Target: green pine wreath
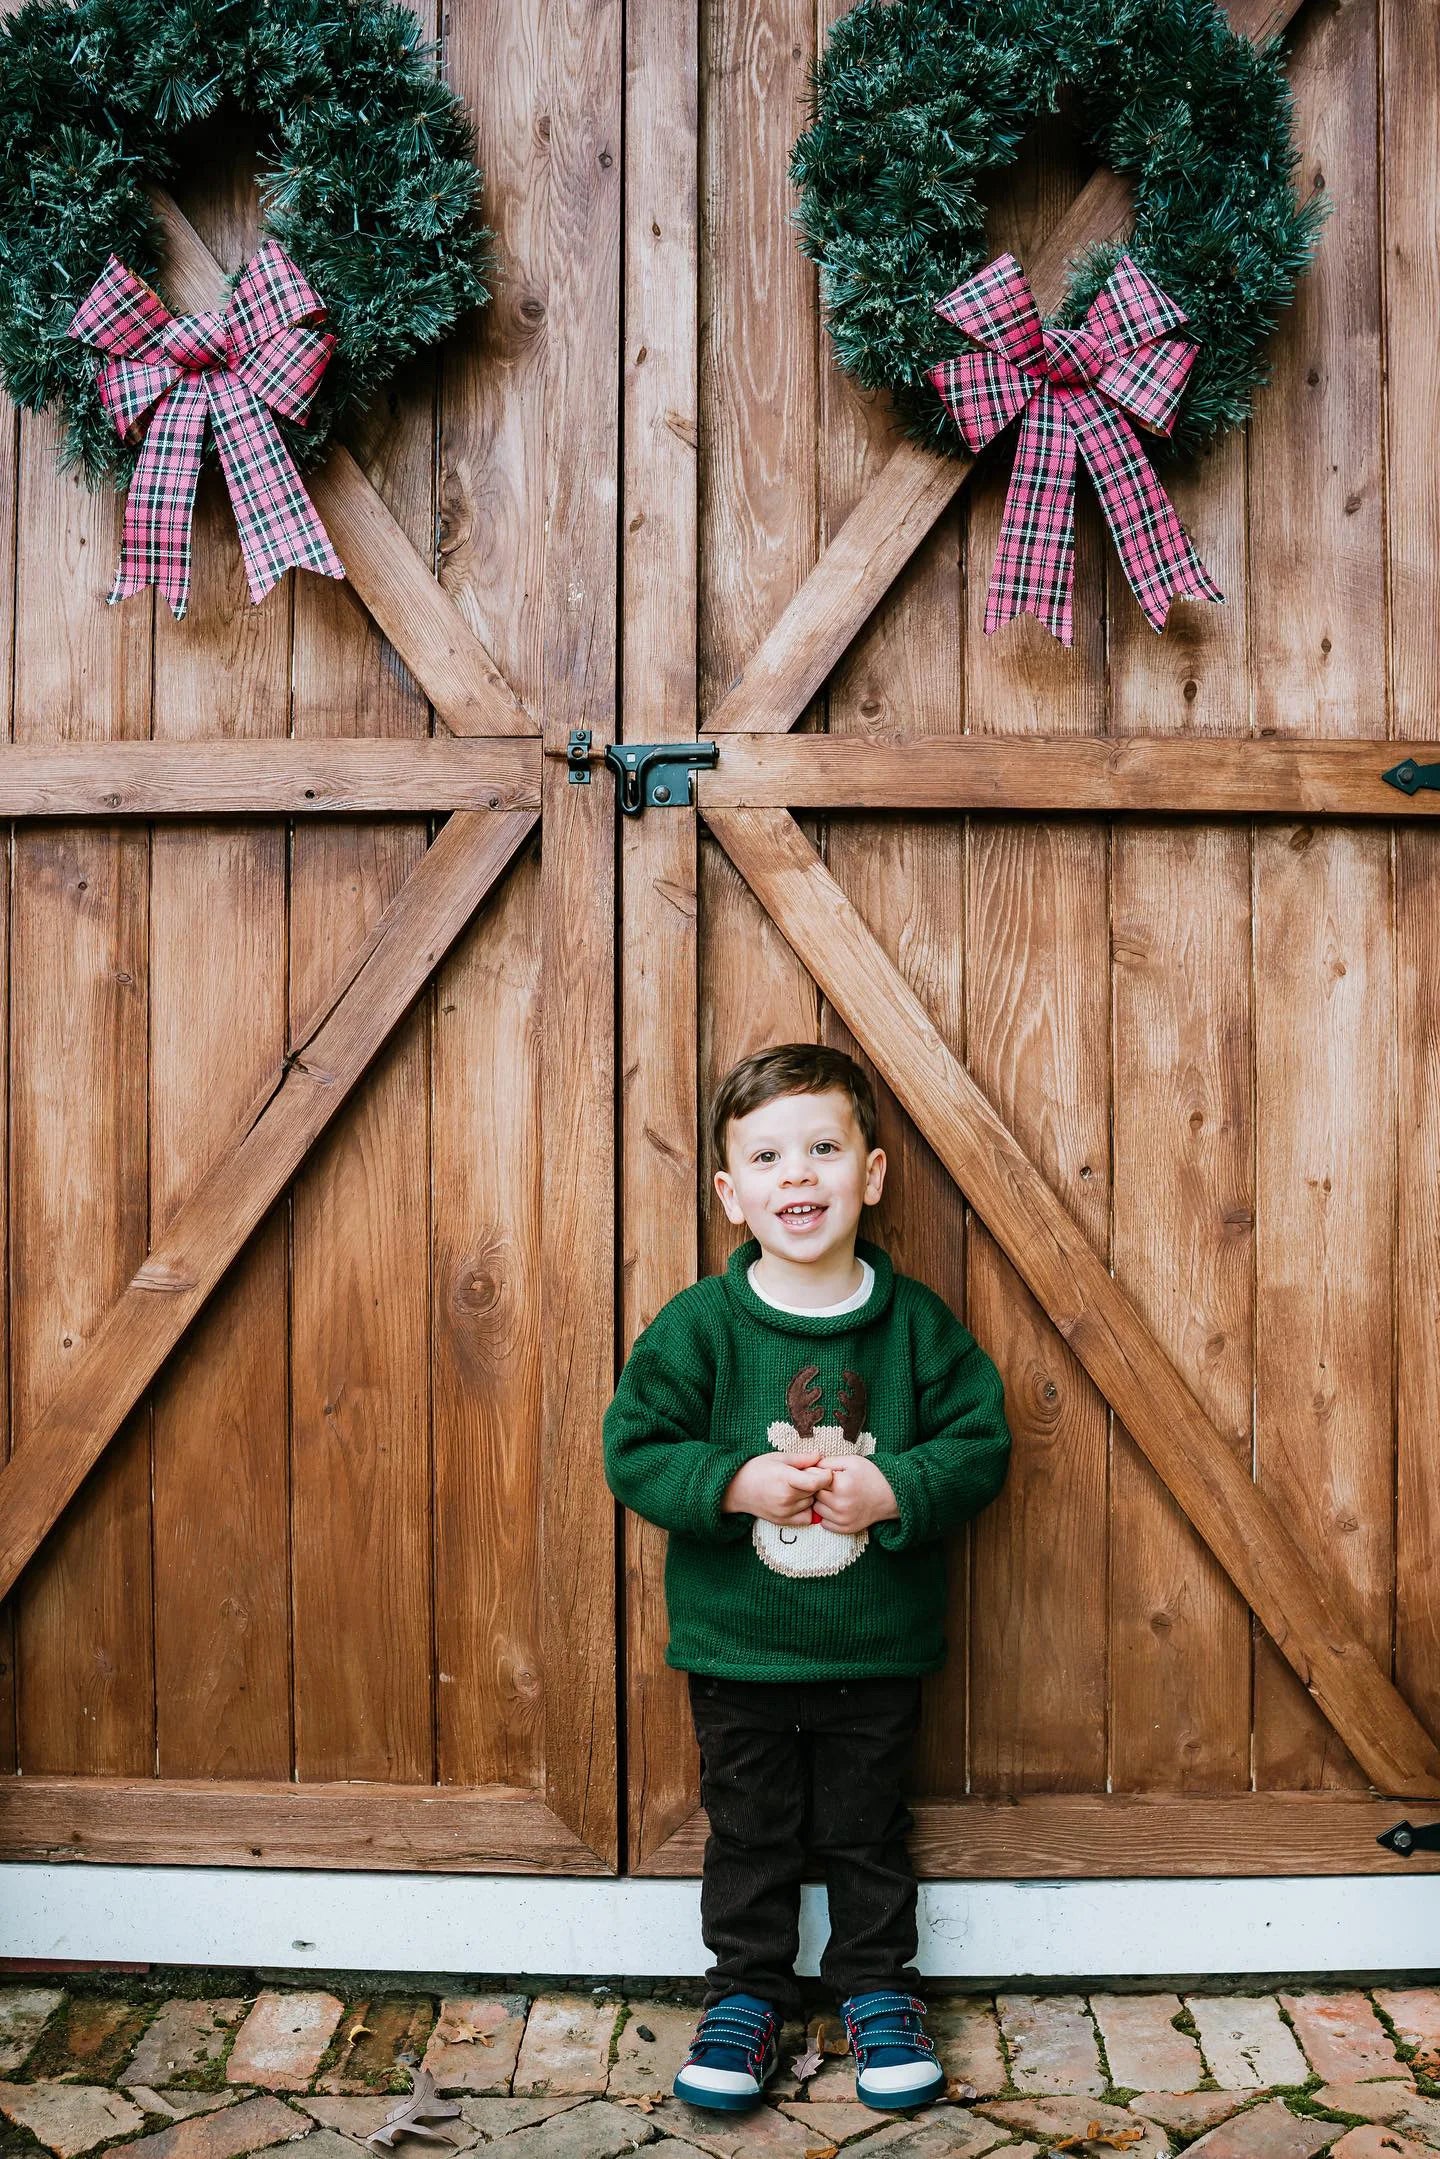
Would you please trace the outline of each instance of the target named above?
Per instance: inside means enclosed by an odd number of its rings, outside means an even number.
[[[964,446],[926,371],[968,343],[933,307],[988,260],[980,186],[986,176],[1013,163],[1028,126],[1070,92],[1085,138],[1099,161],[1134,181],[1136,219],[1129,244],[1091,248],[1076,264],[1058,322],[1076,324],[1125,251],[1189,317],[1186,331],[1200,346],[1168,448],[1186,455],[1245,418],[1266,372],[1262,349],[1313,253],[1326,206],[1319,193],[1298,201],[1292,102],[1276,39],[1261,47],[1231,29],[1215,0],[862,0],[834,25],[812,81],[811,123],[791,154],[803,251],[819,264],[821,299],[839,363],[864,389],[887,391],[906,432],[932,449],[961,454]]]
[[[480,177],[467,110],[441,79],[414,15],[396,0],[28,0],[0,25],[0,377],[18,405],[56,407],[64,419],[61,465],[79,466],[92,486],[127,484],[139,451],[122,443],[96,392],[93,359],[65,330],[111,251],[164,294],[159,225],[146,189],[171,181],[185,153],[185,131],[231,107],[253,118],[262,129],[262,232],[282,244],[323,300],[336,346],[306,426],[279,423],[297,465],[314,465],[337,424],[370,401],[406,358],[443,337],[463,313],[485,302],[490,236],[478,219]]]

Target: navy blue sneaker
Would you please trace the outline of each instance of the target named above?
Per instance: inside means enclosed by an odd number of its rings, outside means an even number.
[[[943,2094],[947,2082],[923,2023],[925,2004],[915,1997],[894,1990],[877,1990],[850,1996],[840,2005],[857,2065],[856,2095],[866,2106],[878,2111],[902,2111],[927,2105]]]
[[[674,2077],[673,2094],[693,2106],[722,2111],[741,2111],[757,2103],[778,2062],[779,2015],[770,2003],[745,1993],[733,1993],[703,2013],[686,2059]]]

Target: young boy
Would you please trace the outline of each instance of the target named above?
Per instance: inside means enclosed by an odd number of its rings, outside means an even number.
[[[998,1370],[940,1298],[856,1232],[862,1207],[879,1201],[886,1167],[867,1075],[842,1051],[797,1042],[749,1056],[725,1077],[712,1104],[713,1182],[729,1220],[751,1230],[719,1276],[706,1277],[672,1298],[637,1338],[603,1422],[607,1482],[624,1504],[669,1532],[665,1585],[670,1634],[665,1661],[687,1672],[710,1829],[703,1860],[700,1926],[712,1956],[703,2015],[673,2090],[692,2105],[728,2111],[754,2105],[777,2064],[780,2022],[801,2007],[795,1976],[801,1879],[808,1845],[825,1872],[831,1922],[820,1978],[841,1997],[863,2102],[882,2111],[917,2108],[945,2086],[916,1996],[916,1884],[905,1841],[913,1822],[902,1795],[920,1708],[920,1676],[944,1662],[945,1538],[993,1498],[1005,1479],[1010,1447]]]

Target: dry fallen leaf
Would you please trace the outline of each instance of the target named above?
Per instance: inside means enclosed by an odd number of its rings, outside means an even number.
[[[835,2159],[839,2149],[838,2145],[832,2143],[824,2145],[806,2148],[802,2159]]]
[[[1084,2135],[1075,2134],[1057,2140],[1051,2148],[1055,2151],[1065,2153],[1083,2153],[1087,2144],[1098,2144],[1122,2151],[1142,2139],[1145,2133],[1142,2123],[1108,2130],[1101,2121],[1091,2120]]]
[[[946,2090],[946,2098],[955,2103],[970,2103],[978,2098],[978,2087],[957,2077],[947,2079]]]
[[[352,2047],[360,2035],[370,2035],[372,2028],[358,2022],[349,2029],[346,2035],[346,2044]]]
[[[823,2018],[815,2018],[809,2025],[807,2031],[808,2048],[824,2056],[839,2057],[848,2054],[850,2050],[848,2033],[843,2023],[837,2025]]]
[[[813,2048],[794,2059],[791,2066],[791,2072],[798,2082],[803,2083],[817,2074],[822,2065],[823,2055]]]
[[[384,2126],[366,2138],[366,2144],[378,2150],[382,2147],[393,2151],[396,2138],[402,2136],[453,2147],[453,2140],[447,2133],[428,2125],[434,2121],[459,2118],[459,2106],[436,2095],[432,2075],[422,2067],[415,2075],[412,2091],[387,2113]]]
[[[665,2094],[659,2090],[655,2092],[620,2098],[616,2103],[621,2106],[637,2109],[648,2116],[663,2101]]]

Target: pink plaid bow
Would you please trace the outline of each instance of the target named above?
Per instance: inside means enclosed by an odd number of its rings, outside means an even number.
[[[207,417],[213,428],[239,532],[250,595],[257,603],[291,565],[341,579],[345,574],[272,418],[272,411],[303,425],[333,349],[334,337],[308,326],[324,320],[325,308],[296,266],[274,240],[266,240],[246,267],[225,310],[173,318],[154,292],[113,255],[67,327],[68,333],[103,352],[98,391],[123,440],[144,442],[126,502],[122,556],[109,601],[114,602],[155,583],[178,619],[185,614],[189,590],[192,516]]]
[[[1156,631],[1162,630],[1174,595],[1224,599],[1193,549],[1125,414],[1158,434],[1169,434],[1198,346],[1163,334],[1187,318],[1125,255],[1075,331],[1043,327],[1027,280],[1014,258],[1006,252],[952,292],[936,309],[981,348],[938,363],[928,374],[974,452],[1024,412],[983,622],[986,634],[1029,610],[1066,645],[1071,644],[1076,454],[1083,454],[1136,599]]]

